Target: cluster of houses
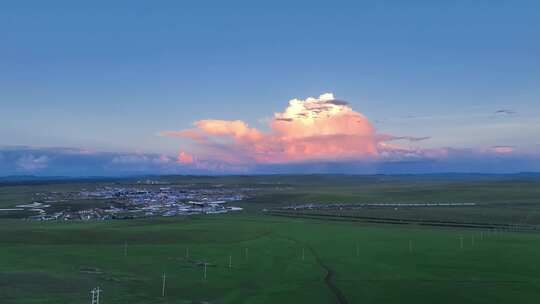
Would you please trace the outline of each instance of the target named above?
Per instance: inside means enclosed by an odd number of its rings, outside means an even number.
[[[218,187],[201,188],[201,187],[188,188],[184,186],[180,187],[163,187],[154,185],[146,188],[136,187],[104,187],[91,190],[84,189],[75,193],[50,193],[46,194],[49,203],[39,202],[16,206],[22,210],[38,213],[27,217],[31,220],[47,221],[54,220],[95,220],[128,219],[161,216],[176,216],[200,214],[217,214],[240,211],[242,207],[230,206],[231,202],[242,200],[246,195],[247,190]],[[96,202],[96,207],[81,209],[78,203],[85,200]],[[53,202],[62,202],[61,206],[65,206],[60,210]]]

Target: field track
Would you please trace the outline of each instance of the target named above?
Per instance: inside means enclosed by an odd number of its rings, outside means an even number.
[[[348,302],[342,291],[334,284],[335,271],[322,262],[322,260],[316,250],[311,246],[302,243],[295,239],[289,237],[285,237],[288,239],[298,244],[302,244],[302,245],[307,247],[311,253],[315,258],[316,263],[323,269],[324,269],[326,273],[324,279],[325,284],[336,298],[336,303],[341,304],[348,304]]]
[[[333,280],[335,275],[335,271],[330,268],[325,264],[324,264],[315,250],[310,246],[308,246],[308,248],[314,256],[318,265],[325,269],[326,273],[325,277],[324,279],[325,283],[331,291],[336,297],[337,303],[342,304],[347,304],[348,302],[346,298],[340,289],[334,284]]]

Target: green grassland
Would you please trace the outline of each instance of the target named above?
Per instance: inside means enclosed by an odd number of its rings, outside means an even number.
[[[477,208],[456,208],[429,210],[369,210],[365,212],[392,213],[399,216],[446,217],[453,219],[483,219],[496,217],[499,221],[537,223],[540,183],[536,178],[481,177],[457,178],[298,176],[275,176],[271,177],[166,177],[172,183],[193,183],[202,187],[217,183],[233,186],[258,187],[257,194],[239,204],[247,209],[239,214],[93,222],[31,222],[19,219],[0,218],[0,303],[89,303],[89,291],[98,285],[104,290],[102,303],[488,303],[536,303],[540,295],[540,233],[519,232],[494,232],[488,230],[381,224],[270,216],[259,211],[263,208],[273,208],[295,202],[346,202],[448,200],[459,202],[473,201],[487,205]],[[82,184],[56,183],[32,185],[7,185],[0,188],[0,204],[7,208],[16,203],[26,203],[38,191],[76,191]],[[162,297],[162,275],[166,273],[166,296]],[[208,262],[206,281],[203,265]],[[128,184],[133,181],[117,181]]]
[[[533,303],[540,295],[540,267],[537,260],[540,255],[540,235],[527,233],[484,233],[474,230],[432,229],[307,220],[299,220],[247,215],[225,215],[204,217],[87,223],[21,223],[6,220],[1,223],[0,296],[2,303],[88,303],[88,290],[98,285],[104,289],[104,303],[305,303],[337,303],[336,296],[324,281],[327,271],[333,271],[333,283],[349,303]],[[162,273],[166,273],[166,296],[161,298]],[[197,262],[209,262],[206,282],[203,278],[203,268]],[[231,256],[232,268],[227,267]],[[125,241],[128,249],[125,256]]]

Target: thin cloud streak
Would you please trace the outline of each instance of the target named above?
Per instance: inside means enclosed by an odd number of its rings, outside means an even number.
[[[494,112],[495,115],[498,115],[496,114],[511,115],[516,114],[516,112],[512,110],[506,109],[501,109]]]

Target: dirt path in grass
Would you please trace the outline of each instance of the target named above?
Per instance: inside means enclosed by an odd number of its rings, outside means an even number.
[[[335,272],[329,267],[325,264],[323,263],[318,254],[311,246],[307,246],[308,248],[315,258],[318,265],[323,268],[326,272],[325,278],[324,279],[325,283],[327,286],[335,296],[338,304],[347,304],[348,302],[346,298],[340,289],[335,285],[333,280],[335,276]]]
[[[316,262],[319,266],[325,270],[326,274],[324,278],[325,285],[329,288],[332,293],[336,298],[336,303],[341,304],[348,304],[348,302],[342,291],[335,285],[334,280],[335,275],[335,271],[329,267],[325,264],[323,262],[315,249],[307,244],[302,243],[295,239],[289,237],[285,237],[288,239],[295,242],[295,243],[300,244],[307,247],[311,253],[315,258]]]

